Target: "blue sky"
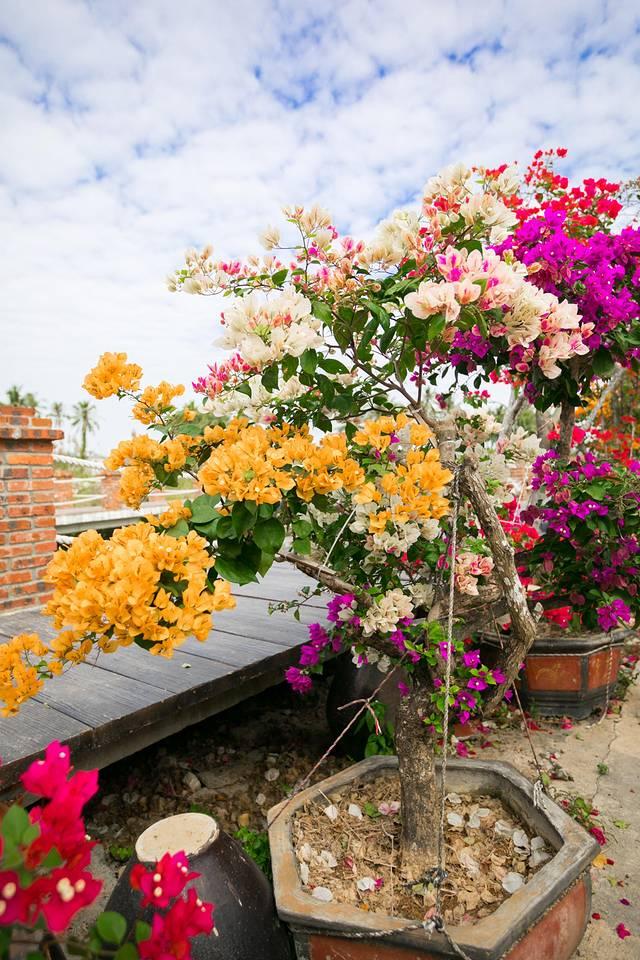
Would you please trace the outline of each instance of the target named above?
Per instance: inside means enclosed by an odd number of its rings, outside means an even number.
[[[82,376],[103,350],[124,350],[144,367],[149,383],[163,378],[190,382],[216,354],[218,304],[213,300],[170,296],[163,279],[180,261],[184,247],[212,242],[221,258],[258,251],[256,236],[267,223],[275,223],[283,203],[321,202],[341,229],[366,234],[380,217],[417,196],[426,178],[454,160],[488,164],[514,159],[525,161],[538,146],[567,146],[571,170],[580,175],[633,176],[640,156],[640,14],[632,2],[523,2],[415,0],[343,0],[322,5],[278,0],[208,1],[4,0],[0,7],[0,215],[3,221],[1,266],[3,290],[0,391],[15,381],[51,402],[80,400]],[[129,431],[125,410],[108,400],[98,407],[102,431],[95,445],[103,452]]]

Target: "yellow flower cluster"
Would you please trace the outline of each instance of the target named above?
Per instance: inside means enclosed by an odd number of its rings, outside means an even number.
[[[370,447],[383,452],[390,446],[393,435],[397,435],[402,431],[408,431],[408,442],[414,446],[423,446],[433,439],[433,433],[426,425],[420,424],[412,420],[403,412],[395,416],[384,416],[374,420],[365,421],[354,437],[354,442],[360,446]]]
[[[352,498],[357,505],[376,504],[381,509],[369,512],[369,533],[382,535],[390,521],[396,524],[403,525],[413,522],[420,524],[428,520],[439,520],[448,513],[449,502],[442,494],[444,489],[452,480],[452,472],[442,467],[437,448],[423,448],[433,440],[433,434],[427,426],[413,422],[404,413],[396,417],[385,417],[366,422],[353,438],[356,444],[382,452],[388,450],[393,443],[408,447],[406,454],[388,462],[386,472],[372,481],[368,481]]]
[[[324,436],[318,443],[312,439],[307,428],[249,426],[246,420],[232,420],[227,427],[206,428],[204,440],[214,446],[209,458],[200,469],[199,478],[207,494],[218,494],[231,501],[251,500],[257,503],[275,504],[282,499],[283,493],[294,490],[299,498],[307,502],[316,494],[327,494],[340,489],[351,492],[360,487],[365,478],[364,472],[357,462],[348,456],[345,434]]]
[[[185,385],[173,385],[164,380],[157,387],[149,386],[144,389],[139,397],[139,401],[133,409],[132,414],[135,419],[144,424],[151,424],[157,422],[162,411],[171,405],[173,400],[185,392]]]
[[[144,518],[154,526],[161,526],[164,528],[169,528],[175,525],[179,520],[183,519],[188,520],[191,516],[191,510],[180,501],[177,500],[170,504],[166,511],[156,517],[151,515]]]
[[[37,694],[44,683],[37,668],[31,661],[33,657],[38,662],[48,653],[48,649],[36,634],[21,634],[0,645],[0,700],[3,704],[1,711],[4,716],[16,713],[22,703]]]
[[[115,395],[121,390],[134,391],[139,388],[142,375],[142,368],[136,364],[127,362],[127,354],[123,352],[119,353],[106,352],[100,356],[98,363],[87,375],[83,382],[84,389],[96,399],[104,399]]]
[[[121,479],[119,492],[122,499],[129,506],[137,508],[148,494],[154,481],[155,475],[151,464],[163,462],[168,472],[179,470],[185,465],[191,448],[201,441],[197,438],[183,435],[161,442],[144,435],[120,442],[105,461],[106,469],[115,470],[125,467]]]
[[[53,617],[56,628],[65,630],[51,646],[61,660],[83,659],[91,648],[90,637],[106,653],[140,638],[149,644],[151,653],[171,656],[173,649],[191,635],[203,641],[211,631],[211,611],[234,608],[235,604],[226,581],[216,580],[212,591],[206,577],[214,562],[207,549],[207,542],[193,531],[185,538],[175,538],[158,531],[150,524],[136,524],[115,531],[110,540],[105,540],[95,531],[87,531],[76,538],[70,548],[55,555],[45,574],[45,580],[54,586],[54,594],[45,611]]]

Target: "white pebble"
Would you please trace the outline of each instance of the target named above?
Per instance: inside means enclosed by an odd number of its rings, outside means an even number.
[[[331,892],[328,888],[321,886],[316,886],[312,892],[312,896],[316,899],[323,902],[329,902],[333,900],[333,896]]]
[[[497,820],[494,826],[494,832],[500,836],[508,837],[511,838],[513,831],[513,825],[506,821],[502,820]]]
[[[523,878],[520,874],[513,872],[508,872],[502,880],[502,887],[507,893],[512,894],[521,888],[524,884]]]
[[[362,892],[371,891],[375,891],[375,880],[371,877],[367,876],[362,878],[357,881],[357,886],[358,890]]]
[[[266,802],[267,798],[265,797],[267,796],[262,793],[260,793],[255,797],[255,801],[258,806],[263,806]]]
[[[546,851],[541,849],[534,850],[529,858],[529,867],[534,868],[549,860],[551,858],[550,854]]]
[[[539,836],[534,836],[531,840],[530,844],[532,851],[539,850],[537,849],[542,849],[546,846],[546,842],[543,837]]]
[[[266,780],[270,782],[274,781],[278,778],[280,774],[278,769],[274,768],[270,768],[265,772],[264,776]]]
[[[363,814],[361,809],[359,805],[351,803],[348,808],[348,814],[352,817],[359,820],[363,820]]]
[[[308,864],[302,862],[299,867],[300,875],[303,885],[307,885],[309,881],[309,877],[310,873]]]
[[[462,798],[458,794],[454,793],[450,793],[445,797],[447,802],[453,805],[457,805],[462,803]]]
[[[455,828],[461,828],[464,824],[464,819],[461,815],[454,812],[449,812],[447,815],[447,821],[449,825]]]
[[[525,831],[516,829],[512,835],[512,840],[514,844],[517,848],[529,851],[529,840]]]
[[[328,806],[323,811],[328,818],[332,821],[338,820],[339,812],[337,806],[332,804]]]
[[[331,852],[327,850],[322,850],[320,853],[320,858],[324,863],[328,867],[332,869],[337,866],[337,860]]]

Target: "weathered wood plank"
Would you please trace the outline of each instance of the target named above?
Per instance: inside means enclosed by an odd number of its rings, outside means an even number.
[[[238,597],[237,606],[234,610],[226,610],[214,615],[214,634],[216,626],[224,632],[244,637],[252,637],[256,639],[263,639],[281,646],[289,646],[293,643],[304,643],[308,634],[306,628],[309,624],[325,620],[323,612],[318,609],[305,606],[300,609],[300,621],[296,621],[291,612],[284,613],[276,612],[269,614],[268,605],[264,600],[247,597]],[[213,634],[210,639],[215,640]]]
[[[230,667],[239,665],[213,657],[205,658],[193,654],[185,655],[183,647],[178,648],[171,659],[151,655],[139,647],[133,645],[110,654],[98,653],[88,658],[87,664],[97,667],[106,673],[138,680],[160,692],[156,695],[161,699],[161,692],[170,693],[179,693],[227,674]],[[105,677],[104,681],[109,687],[118,681],[110,677]]]
[[[0,791],[6,786],[16,782],[21,772],[39,756],[48,743],[55,740],[68,743],[74,750],[92,736],[92,730],[85,724],[73,718],[59,713],[34,699],[24,704],[18,715],[12,717],[0,718],[0,753],[2,760],[0,767]]]
[[[217,660],[238,667],[275,656],[282,652],[283,647],[266,640],[262,640],[251,637],[242,637],[215,629],[209,636],[207,640],[201,643],[193,638],[188,639],[178,650],[188,659],[191,653],[202,658]],[[304,641],[303,635],[299,640]],[[298,646],[294,643],[293,648]]]

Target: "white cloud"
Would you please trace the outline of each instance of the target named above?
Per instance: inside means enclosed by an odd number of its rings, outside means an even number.
[[[237,256],[257,249],[256,233],[275,218],[282,203],[318,201],[332,210],[340,229],[365,232],[383,214],[414,197],[427,176],[458,157],[472,164],[524,159],[538,146],[567,145],[576,174],[632,175],[640,145],[640,132],[632,97],[638,88],[638,19],[630,4],[595,2],[436,2],[432,0],[344,0],[319,12],[305,4],[264,0],[177,4],[162,0],[83,2],[79,0],[5,0],[0,11],[0,110],[0,212],[5,228],[1,261],[3,301],[0,391],[16,381],[48,400],[79,400],[83,375],[103,349],[124,349],[144,367],[150,382],[164,377],[190,382],[215,355],[217,302],[168,295],[162,279],[179,262],[185,246],[212,241],[221,256]],[[109,401],[98,408],[103,429],[97,445],[104,451],[129,430],[125,412]]]

